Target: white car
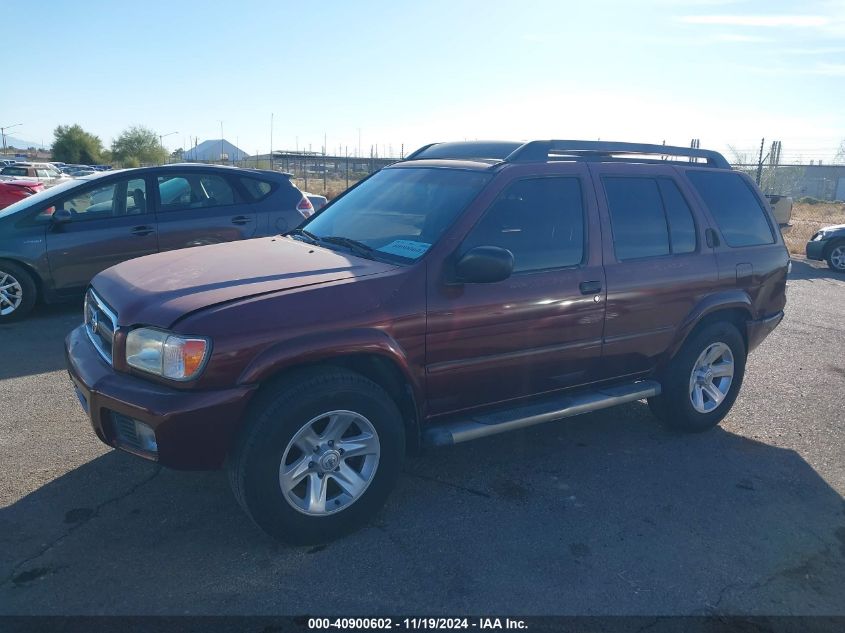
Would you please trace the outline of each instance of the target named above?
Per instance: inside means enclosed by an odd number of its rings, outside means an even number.
[[[766,196],[772,209],[774,217],[780,226],[784,227],[789,225],[791,218],[793,203],[792,197],[771,194]]]
[[[12,165],[5,167],[0,170],[0,180],[17,180],[22,179],[38,181],[44,184],[48,187],[67,181],[69,177],[58,170],[52,165],[48,163],[26,162],[19,162]]]

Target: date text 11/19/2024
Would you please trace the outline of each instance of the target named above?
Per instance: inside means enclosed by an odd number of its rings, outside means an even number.
[[[526,630],[528,626],[524,620],[507,618],[467,618],[416,617],[399,619],[389,618],[308,618],[308,630],[327,630],[332,629],[345,630],[359,630],[363,629],[380,630],[400,629],[407,630],[469,630],[473,629],[482,630]]]

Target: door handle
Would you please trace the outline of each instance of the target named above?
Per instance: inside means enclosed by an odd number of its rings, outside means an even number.
[[[585,295],[594,294],[600,292],[602,288],[602,284],[601,281],[584,281],[579,284],[580,292]]]
[[[252,218],[248,216],[236,216],[232,218],[231,223],[238,225],[242,225],[246,224],[252,220]]]
[[[133,227],[130,231],[133,235],[138,236],[146,236],[154,232],[154,227],[147,225]]]

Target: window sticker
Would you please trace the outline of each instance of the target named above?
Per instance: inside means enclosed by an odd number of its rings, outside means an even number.
[[[409,240],[396,240],[377,249],[379,251],[404,257],[411,259],[416,259],[420,257],[430,248],[431,244],[427,243]]]

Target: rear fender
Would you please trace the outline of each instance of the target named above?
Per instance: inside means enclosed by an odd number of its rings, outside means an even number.
[[[725,313],[726,319],[732,322],[739,320],[745,322],[756,318],[755,312],[751,298],[744,290],[736,289],[721,292],[707,297],[694,307],[677,330],[674,340],[667,350],[664,359],[664,363],[674,357],[697,326],[706,320],[712,319],[720,312]],[[745,338],[747,334],[743,323],[738,323],[741,335]]]

